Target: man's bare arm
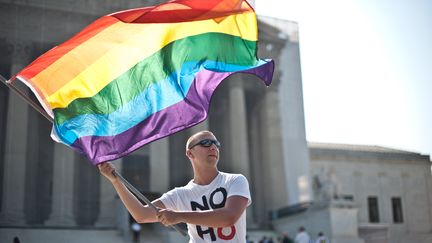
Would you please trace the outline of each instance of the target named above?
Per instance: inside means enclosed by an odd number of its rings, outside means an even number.
[[[248,199],[244,197],[240,196],[230,196],[227,200],[223,208],[213,210],[184,212],[167,210],[160,210],[157,214],[158,220],[165,225],[169,225],[176,224],[181,222],[210,227],[227,227],[235,224],[235,223],[239,218],[247,207]]]
[[[127,188],[116,176],[111,173],[116,169],[111,163],[104,163],[98,165],[98,167],[102,175],[103,175],[111,182],[120,198],[123,203],[134,219],[139,223],[145,223],[158,222],[156,211],[152,208],[143,205]],[[158,199],[152,202],[157,207],[163,209],[165,208],[164,204]]]

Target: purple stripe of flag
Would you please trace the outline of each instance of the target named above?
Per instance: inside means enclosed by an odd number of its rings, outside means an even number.
[[[165,109],[153,114],[135,126],[118,135],[112,136],[88,136],[77,139],[72,145],[73,148],[87,155],[89,160],[95,165],[106,161],[111,161],[126,155],[146,144],[193,126],[201,122],[206,119],[210,101],[214,91],[223,80],[234,73],[246,73],[253,74],[262,79],[267,86],[270,85],[274,69],[274,62],[271,60],[264,64],[251,69],[239,72],[225,72],[223,73],[206,70],[200,71],[197,75],[185,99]]]

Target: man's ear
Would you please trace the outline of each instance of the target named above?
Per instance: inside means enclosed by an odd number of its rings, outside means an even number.
[[[186,155],[188,158],[192,158],[193,156],[192,152],[189,150],[186,151]]]

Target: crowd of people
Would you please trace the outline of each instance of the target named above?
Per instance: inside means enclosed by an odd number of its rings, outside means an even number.
[[[316,238],[316,239],[311,238],[304,227],[303,226],[299,227],[299,228],[295,238],[292,238],[286,233],[280,236],[275,239],[272,237],[264,236],[257,242],[260,243],[330,243],[330,240],[325,236],[323,232],[319,232]],[[247,243],[254,243],[254,241],[252,241],[247,238]]]

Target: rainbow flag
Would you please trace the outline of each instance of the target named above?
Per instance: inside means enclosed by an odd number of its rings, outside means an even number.
[[[156,6],[128,10],[101,17],[70,39],[42,55],[15,76],[31,88],[46,111],[54,119],[52,138],[63,143],[86,155],[93,164],[116,159],[128,154],[146,144],[197,124],[206,119],[211,97],[214,91],[223,80],[234,73],[251,73],[261,78],[266,85],[270,85],[274,68],[273,60],[261,60],[257,58],[257,25],[256,16],[251,6],[245,0],[175,0]]]

